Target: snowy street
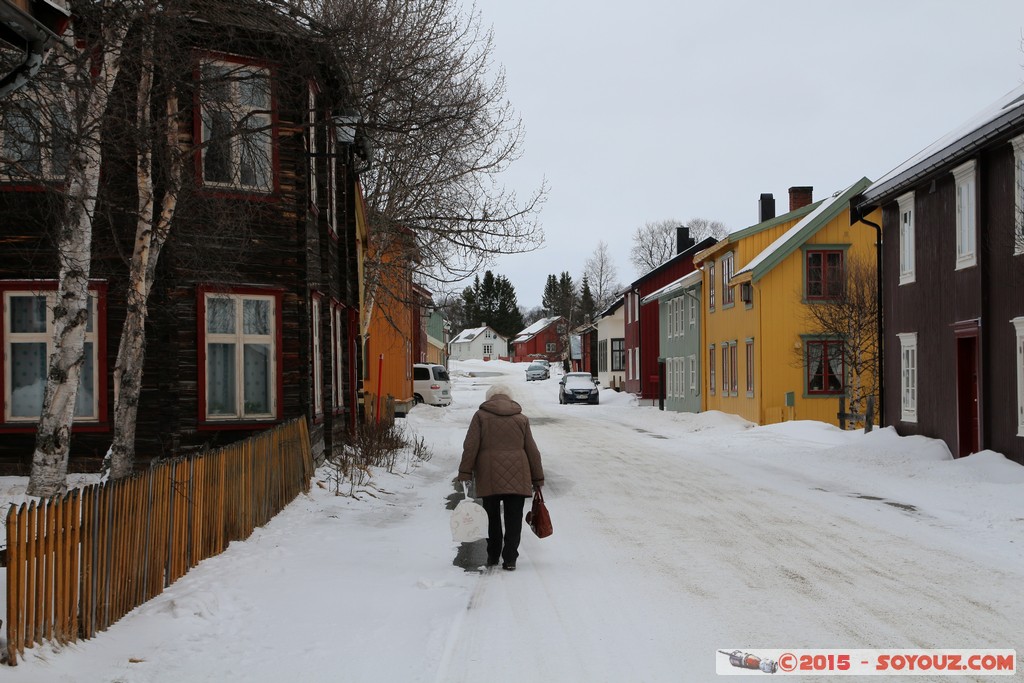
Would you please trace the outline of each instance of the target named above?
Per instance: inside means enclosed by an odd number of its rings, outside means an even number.
[[[378,471],[357,499],[333,495],[324,480],[251,538],[205,563],[97,638],[62,648],[36,647],[3,676],[12,681],[410,681],[445,683],[523,681],[703,681],[715,679],[715,650],[773,648],[1014,648],[1024,655],[1024,469],[991,452],[953,461],[941,441],[899,437],[889,428],[866,436],[807,421],[759,428],[722,413],[676,414],[636,405],[630,396],[602,389],[600,406],[557,404],[558,371],[549,380],[525,383],[524,364],[452,362],[454,404],[447,408],[416,406],[405,423],[434,451],[429,463],[401,462],[392,476]],[[517,572],[465,570],[454,563],[459,545],[451,541],[446,507],[466,428],[489,383],[499,380],[514,387],[545,460],[547,500],[556,533],[540,541],[525,526]],[[1008,679],[942,676],[939,681]],[[2,491],[10,498],[14,479],[4,478]]]

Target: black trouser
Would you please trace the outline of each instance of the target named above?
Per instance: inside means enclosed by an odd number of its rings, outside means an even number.
[[[482,497],[483,506],[487,513],[489,522],[487,544],[488,561],[496,562],[499,555],[506,564],[515,564],[519,554],[518,547],[520,543],[523,523],[523,511],[526,497],[519,495],[502,494]],[[502,529],[500,506],[504,502],[504,536]]]

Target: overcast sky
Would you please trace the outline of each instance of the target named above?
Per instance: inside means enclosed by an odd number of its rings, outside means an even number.
[[[506,70],[508,96],[523,118],[526,131],[525,153],[506,175],[506,185],[526,196],[546,178],[551,194],[540,216],[547,240],[539,253],[502,257],[492,269],[513,281],[521,306],[538,307],[546,275],[568,270],[578,282],[586,259],[603,239],[615,255],[619,279],[626,285],[637,277],[628,259],[634,229],[649,221],[701,217],[722,221],[733,231],[756,223],[759,194],[773,192],[779,214],[788,210],[788,187],[810,185],[819,200],[866,176],[874,180],[1024,81],[1024,2],[1014,0],[863,0],[859,2],[727,0],[633,0],[629,2],[542,0],[476,0],[483,25],[494,29],[496,62]]]

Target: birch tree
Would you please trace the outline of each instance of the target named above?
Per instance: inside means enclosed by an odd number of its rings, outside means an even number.
[[[602,311],[615,300],[617,292],[624,288],[619,282],[617,272],[606,242],[600,241],[591,256],[586,260],[584,268],[584,276],[589,284],[597,312]]]
[[[121,67],[122,49],[134,7],[129,3],[105,0],[99,3],[73,7],[78,21],[51,54],[63,76],[58,85],[36,89],[36,93],[49,93],[41,108],[65,107],[70,131],[63,207],[58,217],[56,246],[59,265],[56,298],[52,311],[53,337],[28,489],[28,495],[47,497],[64,491],[72,426],[84,356],[85,333],[89,314],[89,285],[93,223],[100,180],[102,133],[102,118]],[[81,48],[75,43],[79,40],[86,46],[103,46],[100,50]]]

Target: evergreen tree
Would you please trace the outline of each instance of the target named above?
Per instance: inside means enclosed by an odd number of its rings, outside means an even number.
[[[459,330],[474,328],[488,325],[504,336],[510,337],[522,330],[525,326],[522,315],[519,309],[514,287],[506,277],[488,270],[482,279],[476,276],[472,285],[466,287],[462,294],[461,314],[459,318]]]
[[[578,324],[579,312],[579,298],[576,286],[571,275],[567,271],[563,271],[557,283],[557,307],[555,315],[560,315],[570,322],[570,327],[574,327]]]
[[[591,322],[596,314],[596,304],[589,285],[588,278],[585,274],[582,280],[579,308],[581,316],[580,324]]]
[[[559,305],[559,285],[558,280],[554,274],[548,276],[542,296],[542,300],[541,305],[548,317],[558,315]]]

